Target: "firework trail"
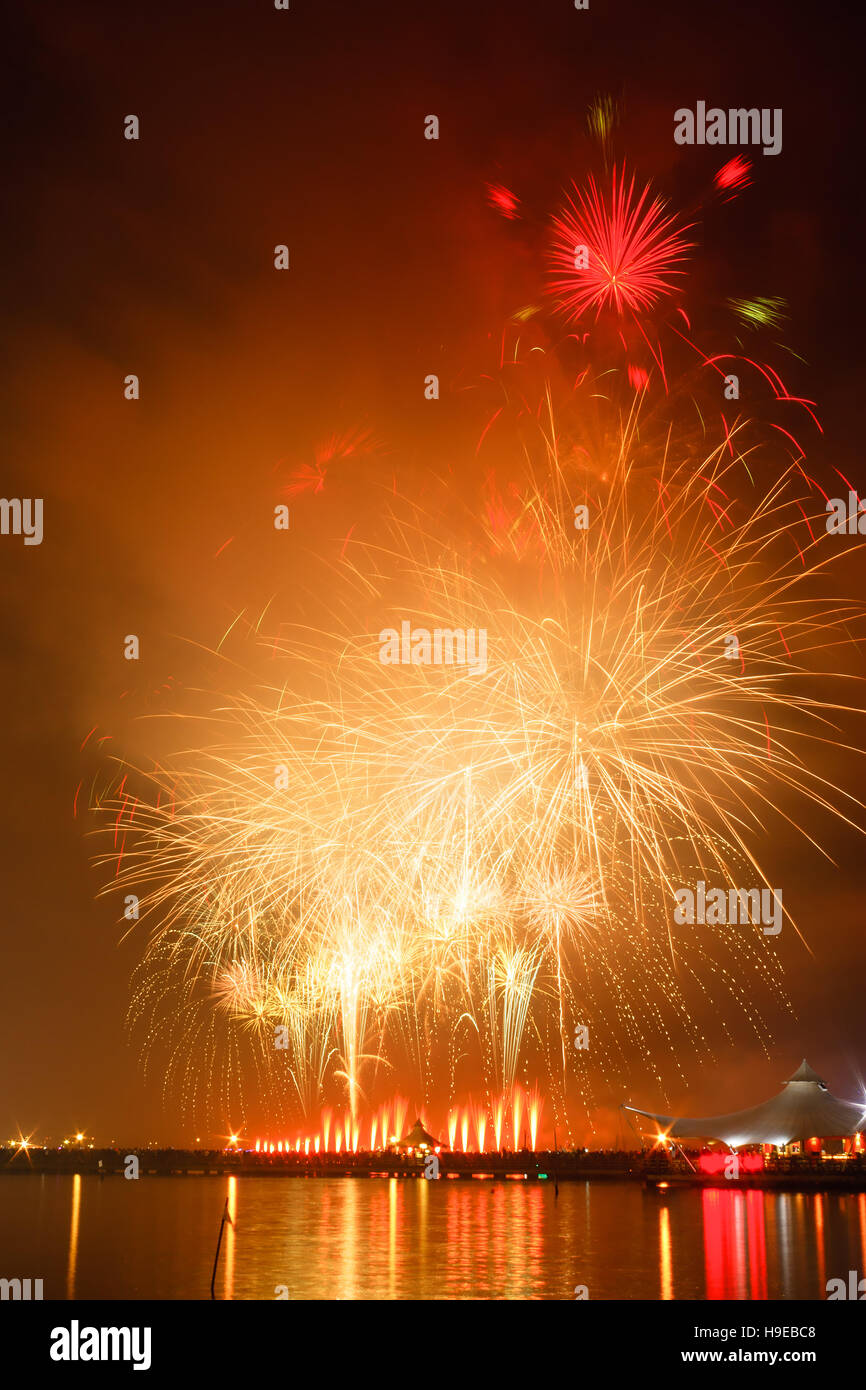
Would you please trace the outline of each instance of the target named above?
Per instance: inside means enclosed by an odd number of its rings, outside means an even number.
[[[704,461],[660,459],[653,495],[633,486],[625,434],[594,524],[575,532],[569,480],[553,457],[545,481],[523,491],[519,513],[482,530],[496,563],[479,570],[434,542],[421,517],[393,523],[392,548],[355,545],[331,578],[348,589],[343,629],[280,639],[276,660],[286,680],[230,701],[197,729],[193,748],[143,778],[132,820],[127,797],[102,796],[102,812],[129,822],[114,888],[140,895],[154,956],[235,1023],[249,1027],[272,1049],[275,1026],[285,1027],[292,1080],[304,1109],[319,1104],[328,1075],[342,1079],[354,1114],[363,1095],[363,1078],[409,1052],[422,1064],[444,1035],[471,1019],[491,1091],[510,1092],[527,1036],[568,1070],[572,1028],[590,1018],[612,1053],[655,1036],[690,1023],[681,979],[707,990],[702,971],[762,1024],[738,975],[746,969],[773,981],[772,962],[759,937],[729,945],[722,934],[673,936],[665,904],[688,878],[740,882],[745,865],[765,883],[754,849],[767,808],[791,792],[828,807],[839,801],[803,751],[832,738],[826,705],[809,692],[810,662],[831,646],[851,611],[808,592],[820,562],[800,564],[813,549],[791,468],[749,513],[727,488],[737,466],[722,448]],[[409,617],[415,627],[487,630],[491,661],[484,676],[456,666],[381,665],[378,632]],[[162,973],[145,968],[143,995],[165,990]],[[549,455],[556,430],[551,418],[538,434]],[[739,659],[726,656],[733,635]]]

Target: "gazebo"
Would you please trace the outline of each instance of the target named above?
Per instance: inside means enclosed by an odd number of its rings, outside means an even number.
[[[400,1148],[409,1148],[418,1150],[433,1149],[446,1147],[426,1130],[418,1117],[414,1125],[404,1137],[396,1142],[395,1147]]]

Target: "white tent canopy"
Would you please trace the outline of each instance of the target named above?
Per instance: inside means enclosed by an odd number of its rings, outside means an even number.
[[[804,1060],[779,1094],[759,1105],[736,1112],[708,1117],[675,1117],[656,1114],[629,1105],[622,1108],[657,1122],[668,1137],[716,1139],[734,1147],[752,1144],[770,1144],[778,1146],[809,1138],[850,1136],[866,1130],[866,1105],[837,1099],[828,1090],[825,1083]]]

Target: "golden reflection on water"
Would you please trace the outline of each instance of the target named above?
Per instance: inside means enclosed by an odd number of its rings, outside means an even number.
[[[400,1188],[399,1180],[392,1178],[388,1180],[388,1203],[389,1207],[388,1242],[389,1299],[393,1300],[396,1296],[397,1266],[397,1245],[398,1223]]]
[[[69,1242],[67,1273],[67,1299],[74,1299],[78,1256],[79,1228],[82,1184],[82,1176],[76,1173],[73,1177],[71,1212],[71,1220]]]
[[[338,1299],[352,1301],[362,1296],[359,1287],[360,1280],[359,1259],[364,1261],[365,1267],[370,1252],[367,1242],[367,1236],[361,1237],[359,1204],[360,1200],[359,1187],[361,1180],[349,1178],[343,1181],[345,1191],[341,1192],[342,1202],[334,1202],[334,1220],[340,1222],[339,1237]]]
[[[182,1178],[132,1184],[74,1176],[50,1185],[22,1180],[6,1187],[9,1209],[0,1209],[0,1221],[23,1262],[33,1228],[51,1233],[45,1273],[70,1298],[207,1298],[219,1218],[226,1200],[233,1223],[224,1226],[216,1288],[218,1299],[271,1299],[284,1287],[292,1299],[570,1299],[579,1285],[594,1299],[825,1299],[827,1279],[866,1273],[866,1193],[805,1193],[713,1188],[649,1193],[633,1183],[562,1183],[558,1201],[549,1183],[513,1181],[389,1179],[283,1180],[228,1176],[212,1187]]]
[[[223,1289],[223,1297],[231,1300],[234,1296],[235,1262],[235,1224],[238,1212],[238,1201],[237,1176],[228,1176],[227,1187],[227,1208],[230,1220],[225,1223],[224,1230],[225,1254]]]
[[[672,1250],[671,1245],[670,1215],[667,1205],[662,1205],[659,1212],[660,1271],[661,1279],[661,1300],[673,1300]]]
[[[417,1243],[418,1256],[422,1266],[426,1263],[428,1255],[428,1229],[430,1181],[424,1180],[418,1182]]]

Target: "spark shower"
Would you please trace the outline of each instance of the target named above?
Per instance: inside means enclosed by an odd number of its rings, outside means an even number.
[[[758,927],[676,923],[675,892],[688,882],[770,885],[760,864],[768,814],[785,816],[810,841],[808,806],[848,818],[857,803],[818,769],[850,711],[840,686],[863,613],[827,577],[837,553],[824,528],[824,487],[803,465],[819,426],[813,403],[791,395],[774,365],[738,351],[706,351],[688,304],[688,260],[699,255],[699,208],[682,217],[630,171],[607,167],[564,195],[538,262],[539,296],[504,325],[497,361],[474,373],[479,429],[453,446],[466,461],[468,497],[451,489],[447,467],[421,497],[383,487],[384,514],[309,560],[307,604],[319,617],[239,616],[206,669],[221,671],[164,720],[174,744],[147,763],[119,756],[100,766],[91,801],[106,892],[120,896],[145,944],[129,1012],[147,1050],[165,1045],[188,1102],[230,1108],[251,1062],[267,1102],[312,1121],[329,1105],[346,1110],[346,1136],[401,1088],[444,1118],[463,1104],[490,1133],[531,1085],[550,1099],[545,1116],[564,1131],[592,1099],[576,1037],[584,1032],[611,1075],[636,1051],[656,1075],[685,1039],[701,1056],[711,1053],[708,1011],[726,1034],[736,1018],[766,1039],[765,1007],[786,1007],[775,944]],[[487,633],[486,666],[381,662],[379,634],[409,621],[418,629]],[[286,479],[284,493],[300,506],[328,506],[325,477],[347,490],[376,462],[376,447],[362,433]],[[728,201],[750,183],[746,160],[719,170],[711,197]],[[521,198],[500,187],[491,203],[510,223],[520,220]],[[737,404],[741,377],[761,407],[748,413]],[[606,152],[610,130],[590,113]]]

